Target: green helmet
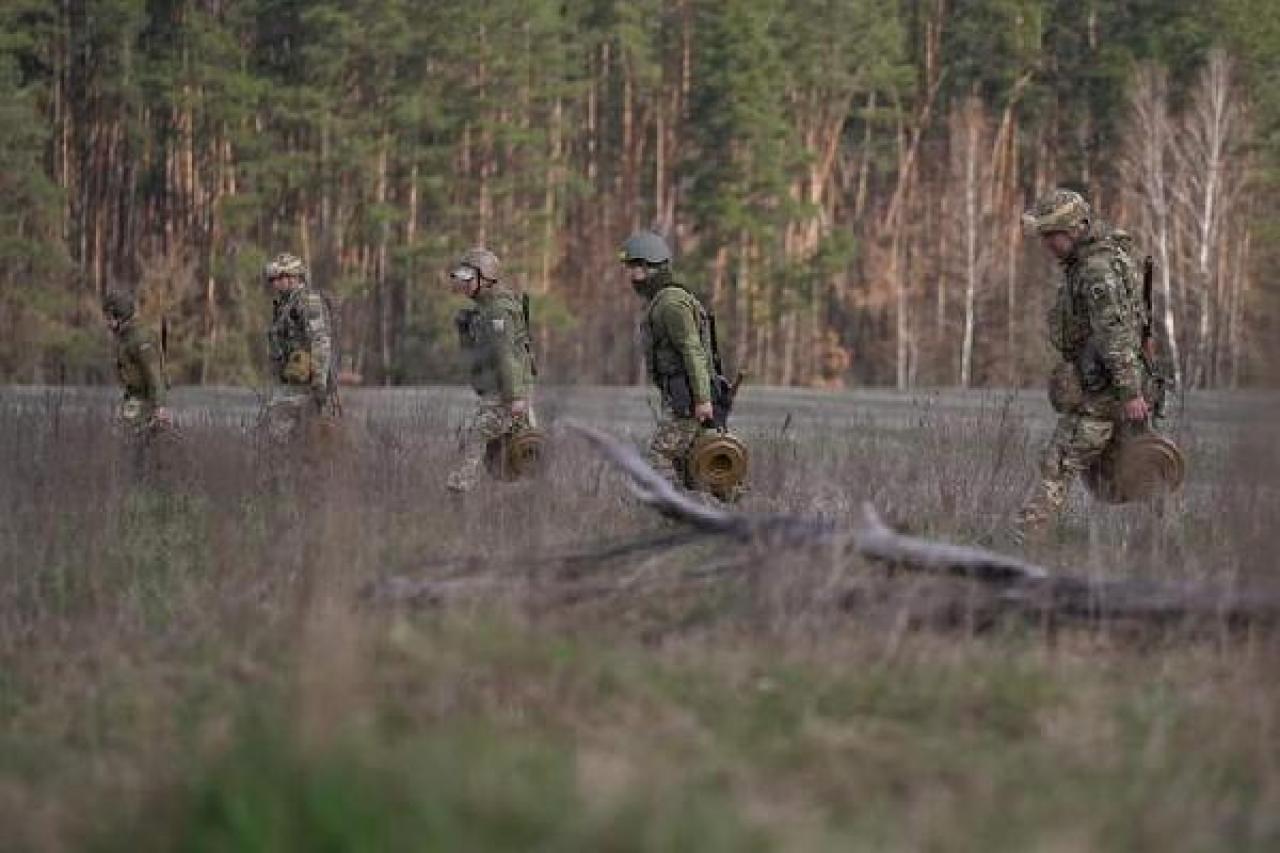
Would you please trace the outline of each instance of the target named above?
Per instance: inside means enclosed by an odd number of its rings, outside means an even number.
[[[1024,212],[1022,218],[1024,229],[1029,233],[1043,235],[1055,232],[1071,230],[1090,221],[1092,213],[1089,205],[1079,193],[1068,189],[1059,188],[1043,196]]]
[[[473,271],[483,279],[493,282],[498,281],[500,274],[500,261],[497,255],[483,247],[477,246],[468,250],[459,258],[451,275],[456,278],[468,278],[467,271]]]
[[[672,259],[672,251],[663,237],[652,231],[638,231],[630,235],[621,247],[620,254],[620,260],[624,263],[630,263],[636,261],[642,261],[653,266],[657,266],[670,263]]]
[[[278,277],[285,275],[290,275],[300,278],[306,283],[309,279],[309,271],[302,259],[288,252],[283,252],[264,265],[263,272],[264,279],[269,282]]]
[[[135,298],[131,292],[122,290],[109,290],[102,296],[101,305],[104,315],[113,320],[122,321],[129,319],[134,315],[136,308]]]

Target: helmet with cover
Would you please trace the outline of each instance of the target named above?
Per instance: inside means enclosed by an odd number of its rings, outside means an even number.
[[[1079,226],[1087,224],[1092,219],[1092,212],[1088,204],[1080,193],[1068,189],[1058,188],[1040,198],[1025,211],[1022,217],[1024,229],[1029,234],[1044,235],[1072,230]]]
[[[110,290],[103,294],[101,305],[104,314],[111,321],[122,322],[132,317],[136,310],[135,298],[131,292],[123,290]]]
[[[282,252],[264,265],[263,274],[265,280],[269,283],[277,278],[288,275],[299,278],[304,282],[309,281],[309,271],[302,259],[297,256],[287,252]]]
[[[640,262],[653,266],[660,266],[670,263],[672,259],[671,249],[663,237],[652,231],[637,231],[629,236],[622,246],[619,255],[621,261],[625,264]]]
[[[469,281],[477,275],[488,282],[495,282],[499,280],[501,270],[500,261],[497,255],[486,248],[477,246],[467,250],[458,260],[450,274],[452,279],[464,281]]]

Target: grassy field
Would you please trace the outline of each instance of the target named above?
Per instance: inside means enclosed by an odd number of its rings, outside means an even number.
[[[554,425],[566,413],[633,435],[644,431],[644,398],[593,390],[548,395],[556,452],[542,478],[453,498],[443,488],[466,396],[444,390],[351,396],[349,446],[306,470],[263,452],[248,431],[253,398],[233,393],[179,397],[186,440],[140,461],[112,430],[107,397],[85,392],[6,392],[0,396],[0,824],[5,850],[64,850],[1273,850],[1280,846],[1280,647],[1272,633],[1217,625],[1052,624],[973,618],[974,591],[959,582],[918,581],[828,550],[773,551],[701,541],[608,557],[604,547],[676,532],[636,504],[617,475]],[[820,514],[852,522],[861,501],[872,500],[893,524],[923,535],[972,542],[1004,524],[1028,487],[1048,408],[1035,399],[1005,395],[822,395],[752,389],[742,422],[756,467],[744,510]],[[1096,510],[1078,493],[1063,524],[1026,554],[1048,566],[1103,573],[1226,583],[1267,581],[1275,571],[1280,463],[1264,398],[1194,398],[1175,430],[1194,461],[1185,495],[1166,506]],[[392,578],[437,580],[450,594],[397,602],[373,593]]]

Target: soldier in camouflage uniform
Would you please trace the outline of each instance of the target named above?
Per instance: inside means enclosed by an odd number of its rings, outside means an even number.
[[[299,436],[306,418],[314,414],[336,414],[331,401],[335,383],[332,324],[329,307],[323,295],[311,286],[307,267],[299,257],[283,252],[264,266],[264,278],[273,290],[273,316],[268,332],[269,350],[274,374],[279,384],[274,389],[265,414],[268,433],[273,440],[286,441]]]
[[[466,493],[478,483],[488,443],[535,424],[531,404],[534,374],[531,337],[521,299],[500,280],[500,262],[496,255],[483,247],[475,247],[463,254],[449,274],[454,293],[470,298],[475,305],[460,311],[455,318],[461,346],[468,365],[472,384],[479,398],[474,414],[463,435],[462,463],[447,476],[446,485],[451,492]]]
[[[156,335],[137,321],[134,296],[126,291],[108,291],[102,298],[102,311],[114,336],[117,374],[124,393],[118,411],[121,421],[136,434],[144,435],[172,426],[172,420],[166,405],[167,385],[162,347]]]
[[[674,485],[684,486],[684,460],[703,426],[713,421],[712,381],[714,373],[707,312],[699,300],[682,284],[675,280],[670,269],[672,254],[665,240],[655,232],[643,231],[632,234],[623,244],[620,254],[630,285],[646,304],[640,323],[640,335],[649,376],[661,394],[662,414],[647,447],[648,462]]]
[[[1132,241],[1124,232],[1109,228],[1094,217],[1086,201],[1075,191],[1057,189],[1035,203],[1022,217],[1027,232],[1039,236],[1046,250],[1059,261],[1065,275],[1048,317],[1049,339],[1062,358],[1050,382],[1050,400],[1061,416],[1041,462],[1040,480],[1018,515],[1017,528],[1020,533],[1043,529],[1062,510],[1071,484],[1103,451],[1124,422],[1145,422],[1150,416],[1150,372],[1141,349],[1146,310],[1142,302],[1141,275],[1132,255]]]

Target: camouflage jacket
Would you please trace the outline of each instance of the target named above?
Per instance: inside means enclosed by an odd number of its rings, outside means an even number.
[[[650,378],[662,393],[664,403],[681,416],[690,416],[694,405],[712,400],[711,382],[713,369],[708,315],[700,301],[682,285],[676,282],[667,274],[654,278],[647,291],[649,299],[640,323],[640,336]]]
[[[505,402],[528,398],[533,385],[533,361],[531,336],[524,317],[522,302],[516,294],[500,285],[483,289],[476,295],[474,307],[460,310],[455,319],[463,352],[466,359],[473,388],[481,396],[497,396]]]
[[[1141,299],[1140,274],[1132,256],[1132,242],[1124,232],[1098,229],[1081,240],[1071,254],[1063,261],[1064,279],[1048,317],[1050,341],[1065,361],[1076,364],[1086,393],[1108,396],[1117,401],[1126,401],[1138,395],[1144,387],[1145,369],[1141,353],[1141,341],[1146,312]]]
[[[136,320],[130,319],[121,325],[115,333],[117,375],[124,391],[125,399],[139,400],[153,407],[165,407],[167,389],[161,345],[155,334],[139,325]]]
[[[330,381],[333,356],[332,327],[328,305],[322,294],[307,285],[273,298],[273,317],[268,333],[270,355],[277,380],[288,385],[307,385],[318,392],[326,390]]]

